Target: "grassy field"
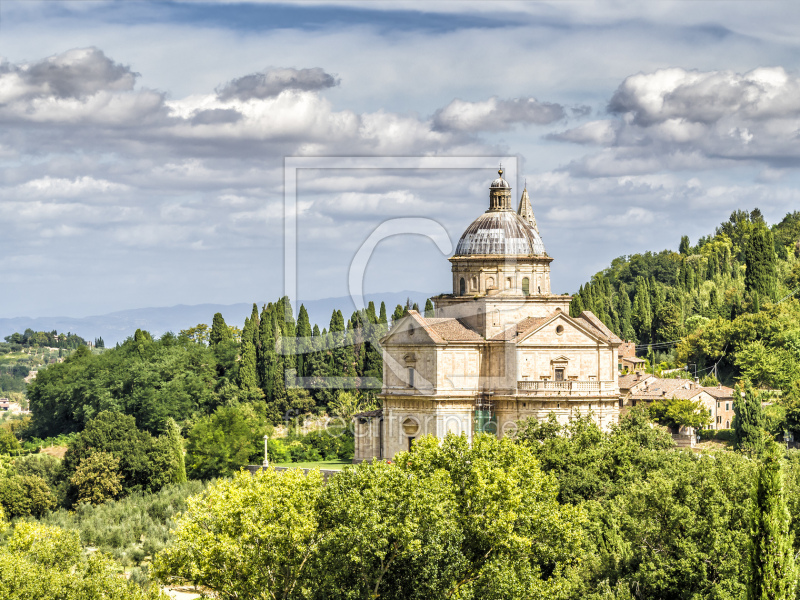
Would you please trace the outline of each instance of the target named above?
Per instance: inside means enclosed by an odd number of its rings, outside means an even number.
[[[284,467],[289,467],[310,469],[317,468],[325,470],[342,470],[345,466],[353,464],[351,461],[320,461],[318,462],[299,462],[277,463],[273,466]]]

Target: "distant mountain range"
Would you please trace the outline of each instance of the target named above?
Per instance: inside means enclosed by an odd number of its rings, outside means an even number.
[[[123,341],[134,333],[137,328],[146,330],[156,337],[168,331],[178,332],[201,323],[211,325],[214,314],[220,311],[228,324],[241,327],[252,310],[252,303],[239,303],[229,305],[209,304],[143,308],[119,311],[107,314],[77,318],[71,317],[28,317],[0,318],[0,339],[15,332],[22,332],[28,328],[37,331],[73,332],[90,341],[101,336],[107,347]],[[328,327],[333,310],[340,309],[347,320],[355,309],[354,301],[349,296],[302,301],[308,311],[311,323],[319,325],[320,329]],[[385,302],[389,318],[397,304],[404,304],[408,297],[423,309],[426,299],[435,294],[415,291],[400,291],[365,295],[365,305],[370,301],[375,302],[377,313],[381,301]],[[296,314],[300,304],[292,304]],[[258,303],[259,311],[262,303]]]

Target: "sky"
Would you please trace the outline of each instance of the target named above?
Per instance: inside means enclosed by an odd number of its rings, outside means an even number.
[[[0,316],[84,316],[140,307],[271,301],[286,293],[299,300],[403,290],[451,292],[449,257],[465,227],[488,207],[488,186],[503,158],[516,201],[526,184],[551,263],[553,292],[570,294],[617,256],[676,248],[683,234],[695,242],[737,210],[759,208],[772,224],[800,206],[800,4],[786,1],[534,2],[417,1],[275,2],[13,1],[0,2],[0,281],[4,282]],[[288,255],[285,251],[287,217],[295,229]]]

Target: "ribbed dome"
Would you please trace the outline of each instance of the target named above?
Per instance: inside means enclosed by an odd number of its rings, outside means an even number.
[[[537,231],[513,211],[494,211],[490,210],[478,217],[466,230],[462,235],[458,243],[455,256],[482,255],[512,255],[516,256],[545,255],[546,251],[541,238]]]
[[[496,179],[491,183],[490,188],[505,188],[510,189],[509,183],[501,176]]]

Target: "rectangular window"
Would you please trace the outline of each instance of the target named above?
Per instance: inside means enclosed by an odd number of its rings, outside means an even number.
[[[415,387],[414,386],[415,372],[414,374],[415,369],[413,367],[409,367],[408,370],[408,386],[411,388]]]
[[[726,403],[725,408],[726,412],[727,411],[731,410],[729,408],[729,403]]]
[[[623,408],[623,401],[621,398],[619,401],[619,408]]]
[[[555,371],[555,381],[564,381],[564,369],[562,368],[556,368]]]
[[[632,400],[632,402],[631,403],[634,408],[637,404],[637,400]]]
[[[415,439],[415,437],[409,437],[408,440],[408,450],[411,451],[413,442]]]

